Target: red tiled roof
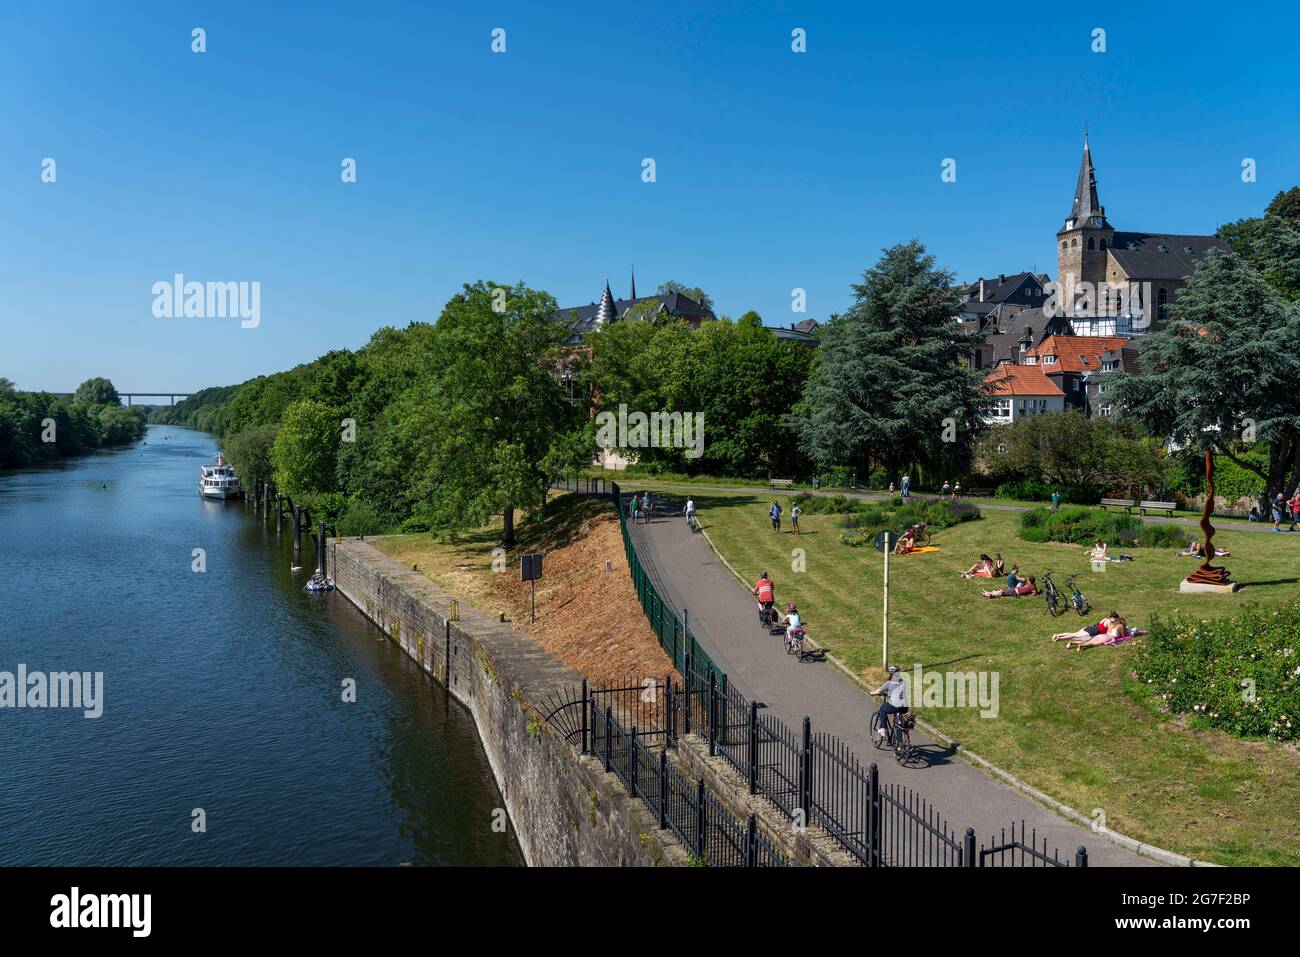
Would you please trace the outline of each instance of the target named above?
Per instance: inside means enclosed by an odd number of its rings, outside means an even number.
[[[1042,367],[1037,365],[1029,366],[1004,363],[988,374],[985,381],[991,395],[1039,396],[1059,396],[1064,394],[1057,384],[1047,377]]]
[[[1038,366],[1054,371],[1077,372],[1095,372],[1101,370],[1101,357],[1104,352],[1120,350],[1129,341],[1121,337],[1065,336],[1053,336],[1049,337],[1036,347],[1027,351],[1026,356],[1036,356]],[[1056,356],[1056,363],[1044,365],[1043,359],[1047,356]]]

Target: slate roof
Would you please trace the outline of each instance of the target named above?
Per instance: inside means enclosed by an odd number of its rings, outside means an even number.
[[[670,316],[689,321],[711,320],[716,318],[713,312],[687,296],[677,292],[627,299],[614,300],[608,289],[608,282],[601,302],[581,306],[561,308],[559,315],[565,321],[573,323],[574,336],[579,336],[598,328],[597,318],[608,294],[615,313],[614,319],[621,318],[632,308],[638,304],[658,301]]]
[[[965,292],[971,297],[969,301],[963,304],[963,308],[967,306],[976,306],[994,304],[1001,302],[1014,293],[1027,280],[1037,280],[1031,272],[1022,272],[1014,275],[1000,276],[995,278],[981,277],[985,286],[985,296],[983,302],[979,302],[979,280],[969,284],[965,288]]]
[[[1018,362],[1020,354],[1019,346],[1028,331],[1032,340],[1030,348],[1034,348],[1053,335],[1069,335],[1071,330],[1068,318],[1062,315],[1048,317],[1041,307],[1023,309],[1010,315],[1000,315],[998,319],[998,332],[987,334],[981,349],[985,367],[1003,362]]]
[[[1181,280],[1191,275],[1199,261],[1212,249],[1228,249],[1227,243],[1215,236],[1143,233],[1116,231],[1109,253],[1130,280]]]

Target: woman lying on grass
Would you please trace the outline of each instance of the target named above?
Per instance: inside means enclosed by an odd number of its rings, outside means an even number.
[[[1205,558],[1205,548],[1203,543],[1199,542],[1192,542],[1184,549],[1178,552],[1181,557]],[[1229,551],[1215,547],[1215,557],[1226,557],[1230,555]]]
[[[994,561],[986,554],[981,554],[978,562],[965,571],[961,573],[962,577],[968,579],[973,577],[988,578],[994,577]]]
[[[982,592],[983,597],[993,599],[1004,597],[1023,597],[1037,594],[1036,580],[1034,576],[1029,576],[1027,580],[1022,580],[1015,588],[1009,587],[998,590],[986,590]]]
[[[1059,633],[1052,636],[1052,641],[1065,640],[1067,650],[1072,647],[1077,651],[1084,647],[1116,644],[1144,633],[1137,629],[1129,630],[1126,621],[1113,610],[1110,615],[1094,625],[1090,625],[1074,633]]]

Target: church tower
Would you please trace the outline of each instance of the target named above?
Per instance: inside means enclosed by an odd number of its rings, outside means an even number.
[[[1113,244],[1115,231],[1106,219],[1104,208],[1099,202],[1096,176],[1085,131],[1083,155],[1071,211],[1057,235],[1058,245],[1058,267],[1057,284],[1063,288],[1085,282],[1092,283],[1095,289],[1106,280],[1107,262],[1107,249]]]

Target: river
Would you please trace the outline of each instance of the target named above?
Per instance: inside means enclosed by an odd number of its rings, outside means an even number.
[[[88,719],[82,709],[0,707],[0,865],[518,865],[523,863],[513,830],[500,828],[504,806],[470,716],[340,595],[303,592],[304,573],[292,573],[289,532],[282,539],[238,502],[207,502],[198,495],[198,467],[215,459],[216,444],[205,434],[170,426],[152,426],[142,443],[38,469],[0,473],[0,672],[103,672],[102,716]],[[356,703],[343,701],[346,678],[356,680]],[[312,568],[312,541],[305,537],[302,564]],[[204,549],[205,571],[194,571],[195,549]]]

